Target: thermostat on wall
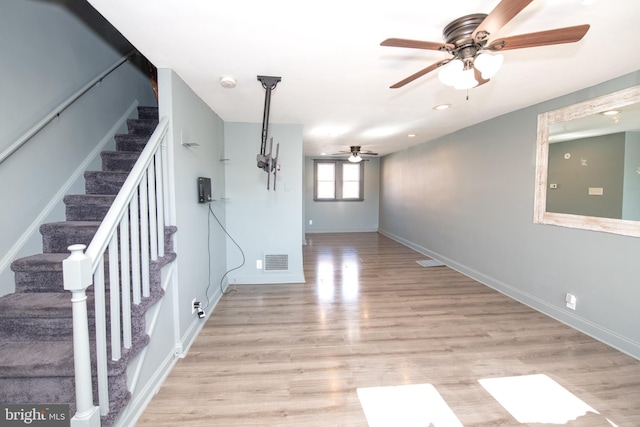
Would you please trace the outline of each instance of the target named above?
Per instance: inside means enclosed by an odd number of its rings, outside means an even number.
[[[204,177],[198,177],[198,203],[207,203],[212,201],[211,190],[211,179]]]

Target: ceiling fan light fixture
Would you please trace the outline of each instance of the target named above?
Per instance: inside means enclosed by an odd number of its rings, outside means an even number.
[[[454,86],[454,89],[461,90],[465,90],[470,89],[478,85],[478,81],[475,79],[475,75],[473,67],[468,69],[461,72]]]
[[[348,161],[354,163],[358,163],[362,161],[362,159],[359,154],[356,154],[349,156]]]
[[[459,76],[463,71],[464,67],[464,63],[459,59],[455,59],[448,62],[448,63],[441,67],[438,73],[438,77],[443,84],[450,86],[455,86],[459,78]]]
[[[498,72],[502,65],[504,58],[502,54],[497,54],[493,55],[486,53],[482,53],[477,56],[474,62],[475,67],[482,73],[482,79],[490,79]]]

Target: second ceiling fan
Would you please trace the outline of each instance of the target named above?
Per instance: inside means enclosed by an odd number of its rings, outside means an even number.
[[[487,53],[508,50],[577,42],[585,35],[590,26],[587,24],[513,36],[493,40],[489,43],[490,38],[534,0],[502,0],[488,15],[480,13],[463,16],[450,23],[443,29],[444,43],[396,38],[390,38],[383,41],[380,46],[400,47],[444,51],[453,56],[437,62],[392,85],[391,88],[399,88],[440,67],[439,77],[442,82],[457,89],[468,89],[487,82],[497,71],[502,63],[502,55],[491,55]]]
[[[361,150],[361,146],[350,146],[350,151],[341,151],[335,154],[349,153],[350,154],[348,158],[349,161],[355,163],[362,161],[362,155],[371,156],[376,156],[379,154],[368,150]]]

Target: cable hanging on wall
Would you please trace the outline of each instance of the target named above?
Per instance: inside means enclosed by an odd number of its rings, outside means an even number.
[[[208,235],[208,256],[209,260],[208,281],[208,285],[205,294],[207,301],[207,305],[205,308],[209,306],[210,302],[209,295],[209,291],[211,284],[211,241],[210,234],[211,236],[210,218],[213,217],[224,232],[238,248],[241,254],[242,258],[241,264],[226,271],[221,278],[219,283],[219,287],[222,295],[226,295],[238,291],[235,288],[227,291],[223,290],[223,283],[228,274],[244,266],[246,259],[245,255],[241,247],[228,232],[211,208],[211,203],[209,203],[209,208],[210,215],[208,215],[207,227]]]

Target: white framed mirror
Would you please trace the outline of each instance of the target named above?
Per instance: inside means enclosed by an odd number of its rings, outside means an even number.
[[[570,227],[640,237],[640,85],[538,115],[534,213],[534,223]]]

